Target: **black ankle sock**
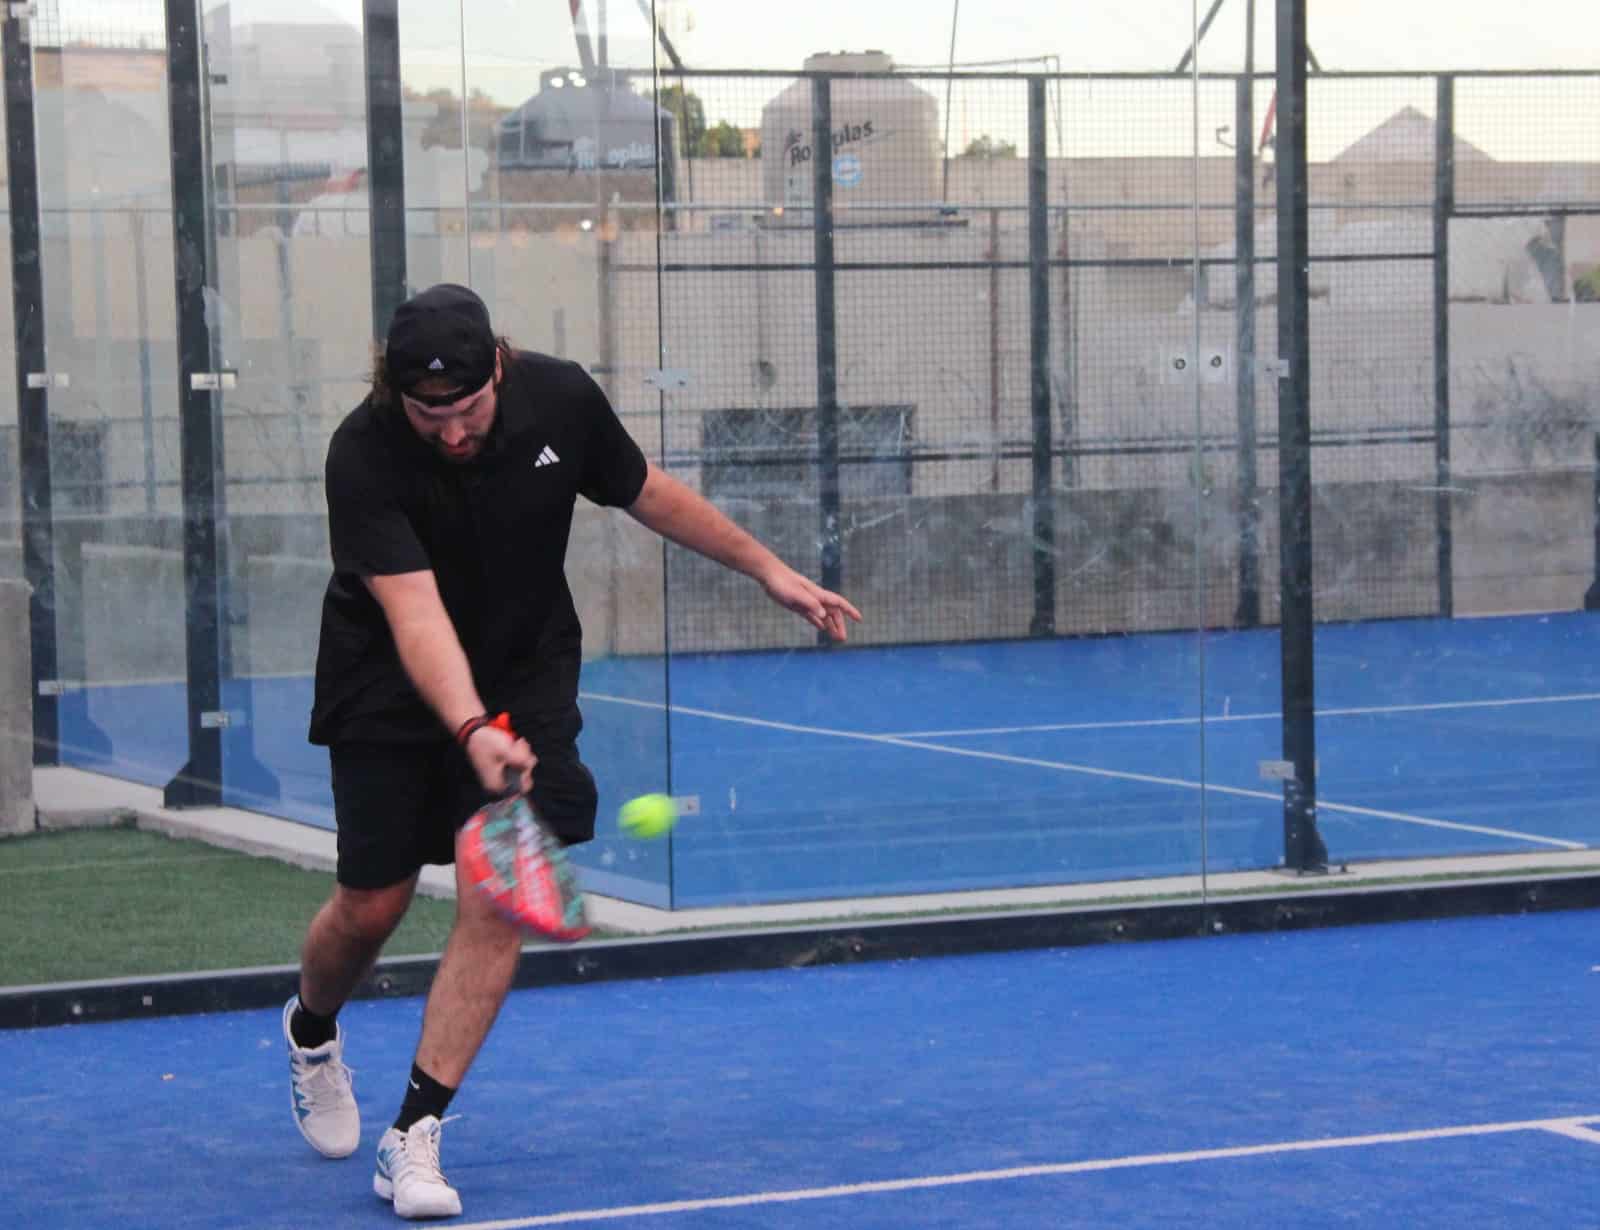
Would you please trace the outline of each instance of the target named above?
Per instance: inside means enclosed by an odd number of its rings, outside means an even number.
[[[403,1133],[420,1119],[430,1115],[442,1119],[456,1090],[441,1084],[413,1063],[402,1107],[393,1126]]]
[[[314,1049],[335,1038],[337,1030],[336,1021],[337,1013],[326,1016],[314,1014],[297,997],[295,1009],[290,1018],[289,1032],[296,1045],[308,1049]]]

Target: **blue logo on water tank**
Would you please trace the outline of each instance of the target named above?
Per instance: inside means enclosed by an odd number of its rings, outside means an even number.
[[[844,153],[836,156],[833,160],[833,181],[841,187],[853,187],[860,183],[862,176],[862,169],[859,155],[852,153]]]

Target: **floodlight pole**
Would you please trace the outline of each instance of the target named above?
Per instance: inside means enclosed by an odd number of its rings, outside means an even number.
[[[583,15],[581,0],[574,0],[571,10],[575,37],[582,72],[587,77],[592,78],[596,76],[596,60],[586,20]]]
[[[1174,70],[1176,74],[1181,74],[1188,70],[1191,62],[1198,51],[1199,44],[1205,37],[1226,0],[1213,0],[1212,6],[1201,23],[1194,40]]]
[[[666,53],[674,69],[681,73],[684,69],[684,65],[666,31],[656,19],[651,7],[650,0],[636,0],[639,9],[648,24],[651,25],[661,46]]]
[[[1200,26],[1194,41],[1179,62],[1174,72],[1178,74],[1184,73],[1188,68],[1192,59],[1198,52],[1199,43],[1204,39],[1226,0],[1215,0]],[[1255,15],[1255,0],[1247,0],[1247,65],[1253,65],[1256,22]],[[1313,72],[1322,72],[1322,67],[1309,43],[1303,43],[1304,56]],[[1247,66],[1247,72],[1252,70]]]

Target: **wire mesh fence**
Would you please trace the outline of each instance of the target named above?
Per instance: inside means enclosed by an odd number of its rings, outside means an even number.
[[[797,75],[718,72],[577,83],[550,72],[524,106],[469,116],[417,112],[419,179],[406,219],[410,281],[471,280],[514,342],[578,360],[593,372],[648,452],[813,571],[833,565],[851,594],[892,616],[863,631],[870,640],[921,641],[1219,625],[1275,619],[1277,201],[1269,81],[841,71]],[[1313,444],[1318,615],[1335,620],[1573,603],[1585,584],[1584,546],[1556,528],[1591,518],[1592,437],[1599,417],[1600,153],[1591,124],[1600,76],[1458,76],[1449,80],[1452,132],[1440,143],[1441,77],[1314,75],[1309,96]],[[359,174],[285,124],[269,142],[238,116],[216,149],[217,333],[241,384],[221,402],[229,513],[318,519],[321,446],[364,387],[367,342],[348,326],[367,309],[369,193]],[[42,199],[50,266],[73,270],[52,317],[52,354],[86,374],[81,389],[52,400],[63,513],[175,516],[178,451],[172,361],[170,224],[153,198],[83,205],[67,194]],[[674,647],[750,647],[796,640],[783,618],[710,619],[728,582],[698,559],[672,556]],[[659,640],[633,628],[608,643],[647,646]]]
[[[162,0],[117,0],[112,4],[97,3],[92,0],[34,0],[30,37],[35,47],[48,49],[71,48],[158,50],[166,46],[165,16]]]

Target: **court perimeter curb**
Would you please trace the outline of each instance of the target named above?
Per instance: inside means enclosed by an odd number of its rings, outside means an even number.
[[[775,968],[789,968],[1124,942],[1179,939],[1342,926],[1600,908],[1600,873],[1299,892],[1179,903],[1135,904],[1043,912],[1010,912],[808,927],[737,930],[648,939],[598,940],[570,947],[537,946],[524,950],[515,985],[526,988]],[[12,1029],[196,1013],[261,1009],[278,1006],[297,988],[297,967],[281,966],[137,979],[106,980],[9,988],[0,993],[0,1028]],[[357,993],[357,998],[391,998],[425,994],[438,962],[437,954],[382,961]]]

